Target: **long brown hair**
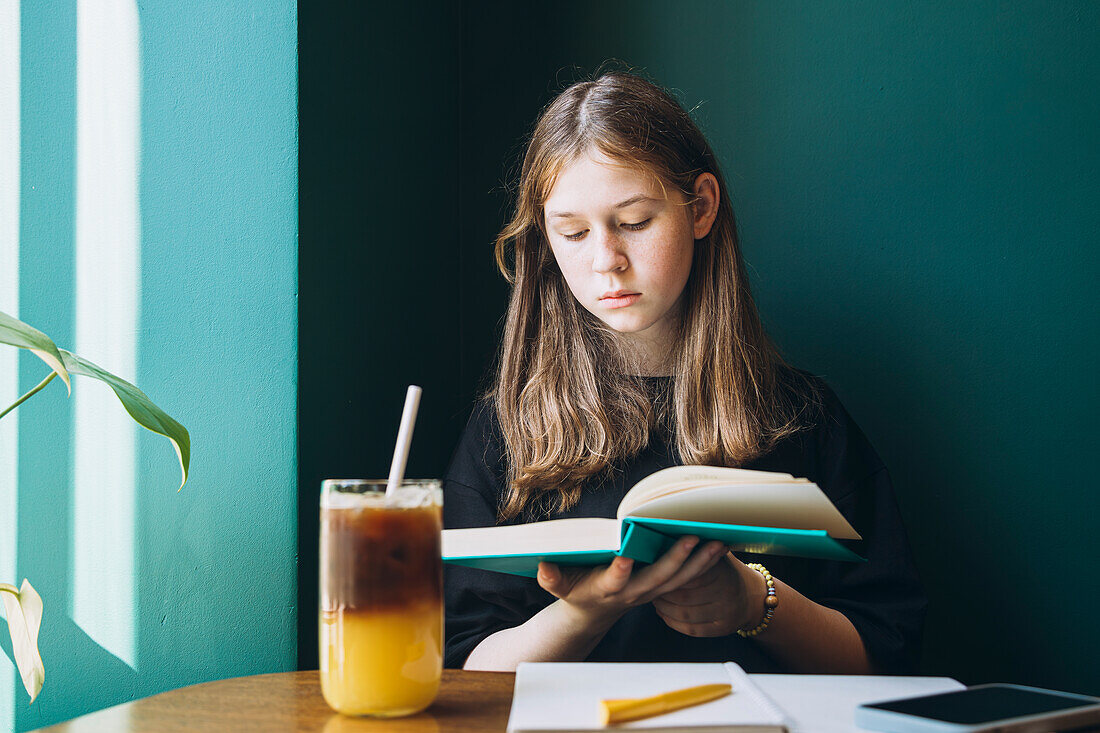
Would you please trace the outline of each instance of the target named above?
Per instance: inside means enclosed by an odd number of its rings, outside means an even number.
[[[496,239],[497,266],[512,285],[497,374],[491,393],[506,446],[509,485],[498,514],[503,522],[529,511],[564,511],[577,504],[584,483],[643,450],[658,424],[667,429],[684,464],[737,466],[769,450],[775,443],[805,427],[810,416],[806,408],[821,402],[814,383],[785,363],[763,329],[750,289],[738,242],[733,211],[716,158],[695,123],[669,93],[635,74],[615,71],[567,87],[542,112],[528,144],[519,177],[515,214]],[[716,218],[708,236],[696,241],[678,335],[671,358],[673,383],[668,409],[658,410],[617,334],[576,302],[553,256],[545,230],[543,206],[561,169],[591,149],[657,177],[664,187],[676,187],[690,203],[695,200],[693,184],[702,172],[717,177],[720,196]]]

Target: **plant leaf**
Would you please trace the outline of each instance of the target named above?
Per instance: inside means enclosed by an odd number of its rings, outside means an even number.
[[[25,578],[19,591],[9,584],[0,584],[0,597],[3,601],[7,622],[12,640],[12,647],[16,665],[32,703],[39,693],[44,683],[44,667],[37,644],[43,609],[42,599]]]
[[[144,427],[169,439],[176,451],[181,467],[183,478],[180,489],[186,482],[188,474],[190,454],[190,439],[187,429],[153,403],[147,395],[135,386],[88,361],[62,348],[59,352],[66,368],[73,374],[91,377],[107,383],[119,398],[126,410],[135,421]]]
[[[0,312],[0,342],[29,350],[40,358],[58,374],[65,383],[70,394],[71,390],[70,377],[57,347],[51,339],[45,334],[31,326],[5,313]]]

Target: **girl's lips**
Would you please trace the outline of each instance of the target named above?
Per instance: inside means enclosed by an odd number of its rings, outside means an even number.
[[[600,299],[600,304],[609,309],[614,309],[626,307],[635,303],[642,295],[636,293],[634,294],[627,294],[616,297],[609,297]]]

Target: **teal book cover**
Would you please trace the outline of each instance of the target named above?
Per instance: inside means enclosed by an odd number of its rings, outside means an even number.
[[[652,563],[672,546],[678,538],[688,535],[698,536],[702,541],[720,540],[735,552],[860,562],[864,559],[857,553],[859,541],[841,541],[831,537],[823,530],[799,530],[659,519],[629,517],[622,523],[622,540],[618,549],[486,555],[443,556],[445,563],[535,578],[539,562],[551,562],[564,566],[595,566],[609,563],[617,556],[629,557],[643,563]]]

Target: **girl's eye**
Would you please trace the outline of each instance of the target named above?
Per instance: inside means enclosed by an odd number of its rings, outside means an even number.
[[[630,231],[639,231],[646,228],[653,219],[649,218],[636,223],[623,223],[619,225],[624,229]],[[573,234],[562,234],[563,238],[570,241],[579,241],[585,236],[588,230],[583,230]]]

